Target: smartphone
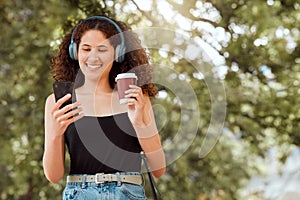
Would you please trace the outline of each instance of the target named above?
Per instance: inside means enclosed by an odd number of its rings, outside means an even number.
[[[69,104],[71,104],[75,102],[76,101],[76,97],[74,91],[74,82],[68,81],[60,81],[58,82],[54,82],[53,85],[53,89],[55,97],[56,102],[57,101],[68,93],[72,95],[72,97],[65,102],[60,108],[61,108]]]

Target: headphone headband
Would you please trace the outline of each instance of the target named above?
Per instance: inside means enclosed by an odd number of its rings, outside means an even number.
[[[91,20],[94,19],[100,19],[105,20],[114,25],[120,36],[121,41],[120,45],[117,46],[115,50],[115,60],[116,62],[120,62],[124,61],[124,56],[126,47],[125,46],[125,37],[123,32],[116,22],[109,18],[104,16],[93,16],[88,18],[87,18],[76,26],[72,33],[69,48],[69,54],[71,58],[71,59],[75,60],[79,59],[77,57],[77,45],[75,41],[74,43],[74,36],[78,26],[85,21]]]

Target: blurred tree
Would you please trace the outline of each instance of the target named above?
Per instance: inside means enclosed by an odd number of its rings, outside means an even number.
[[[153,101],[158,123],[169,163],[167,174],[157,181],[164,199],[242,199],[243,189],[251,175],[261,172],[265,169],[258,164],[267,154],[271,148],[279,148],[277,158],[283,162],[288,155],[291,145],[300,145],[299,124],[299,86],[300,82],[299,47],[299,3],[292,1],[240,1],[232,0],[150,1],[150,9],[145,9],[139,1],[111,0],[99,1],[73,0],[65,1],[54,0],[43,2],[37,0],[21,1],[1,0],[0,5],[0,14],[2,31],[0,52],[2,56],[0,62],[0,94],[1,98],[0,121],[0,169],[4,172],[0,181],[0,199],[60,199],[64,183],[54,185],[48,183],[43,174],[41,161],[43,150],[43,120],[44,100],[51,91],[52,80],[49,79],[49,60],[52,54],[56,52],[60,37],[80,18],[101,13],[116,17],[127,22],[134,28],[160,27],[165,29],[154,32],[148,31],[140,38],[145,45],[149,44],[149,51],[155,71],[155,81],[159,84],[160,96]],[[223,126],[224,106],[227,114],[224,128],[220,133],[218,127]],[[222,96],[223,83],[225,87],[227,97]],[[151,194],[147,186],[146,191],[150,198]],[[218,144],[213,146],[221,134]],[[193,93],[187,92],[191,86]]]
[[[265,159],[271,150],[276,148],[278,153],[274,156],[283,163],[295,145],[299,146],[299,86],[299,22],[298,15],[300,4],[294,1],[234,1],[230,0],[222,1],[218,0],[206,1],[170,1],[165,2],[153,1],[151,10],[143,10],[141,4],[135,3],[138,10],[155,26],[180,30],[188,35],[188,39],[177,40],[185,42],[173,42],[175,35],[168,35],[169,40],[161,33],[156,39],[161,46],[157,51],[152,50],[153,62],[165,66],[170,66],[181,74],[167,76],[163,74],[160,78],[166,78],[173,77],[167,85],[189,80],[198,97],[199,107],[202,113],[198,136],[193,140],[193,144],[183,156],[168,168],[169,178],[158,180],[163,182],[162,189],[167,199],[194,199],[198,197],[213,199],[219,196],[223,199],[240,199],[242,194],[241,188],[246,184],[249,177],[255,173],[268,171],[267,166],[261,166],[261,160]],[[226,89],[227,116],[221,141],[208,156],[201,160],[201,147],[206,129],[211,123],[212,112],[210,95],[213,91],[207,89],[209,74],[202,66],[201,71],[205,78],[197,79],[192,61],[200,65],[199,58],[212,64],[210,71],[222,80]],[[169,93],[168,98],[161,103],[166,110],[168,121],[161,132],[166,142],[171,140],[178,131],[179,120],[175,121],[170,120],[180,111],[174,102],[178,96],[172,94],[171,88],[161,87]],[[204,41],[202,49],[205,53],[197,52],[197,48],[192,48],[186,43],[197,43],[197,41]],[[168,51],[166,55],[161,54],[161,50]],[[182,57],[173,54],[180,51]],[[206,174],[205,179],[200,179],[202,174]],[[219,55],[215,54],[211,49],[217,51]],[[162,41],[169,41],[167,46]]]
[[[225,127],[237,142],[244,145],[246,150],[239,159],[245,158],[247,150],[250,155],[257,155],[256,162],[251,159],[251,162],[244,161],[245,176],[239,176],[235,186],[245,183],[244,177],[250,176],[255,168],[267,171],[266,167],[261,167],[258,162],[259,158],[264,159],[271,149],[276,148],[278,153],[274,156],[283,163],[294,146],[299,146],[299,99],[299,80],[300,76],[299,55],[299,19],[298,15],[300,3],[296,1],[233,1],[208,0],[204,1],[192,1],[181,3],[174,1],[168,1],[173,8],[180,15],[193,20],[192,24],[193,30],[189,31],[191,38],[199,36],[218,52],[225,59],[225,63],[216,64],[216,71],[220,72],[225,66],[224,83],[226,87],[227,107],[227,115]],[[232,188],[232,184],[227,185],[218,179],[217,183],[225,192],[225,199],[240,199],[235,195],[238,189]],[[218,152],[219,143],[207,160]],[[227,183],[232,182],[234,174],[231,174]],[[233,169],[235,165],[232,163],[229,168]],[[213,56],[212,63],[217,58]],[[223,150],[220,155],[226,154]],[[205,194],[211,194],[212,190]],[[195,172],[191,169],[190,173]],[[202,167],[197,169],[201,171]]]
[[[0,199],[57,199],[58,195],[57,191],[61,186],[50,186],[45,179],[43,174],[41,161],[43,150],[44,131],[43,130],[43,119],[44,101],[51,88],[51,83],[49,80],[49,69],[50,47],[61,25],[75,9],[68,2],[64,3],[55,0],[49,1],[37,1],[33,0],[25,1],[14,1],[4,0],[0,2],[1,34],[0,40],[1,44],[0,51],[1,55],[0,66],[0,94],[1,98],[0,143],[1,154],[0,167],[2,174],[0,184]]]

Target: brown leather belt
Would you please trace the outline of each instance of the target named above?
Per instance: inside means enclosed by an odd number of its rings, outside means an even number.
[[[94,175],[86,175],[85,177],[85,182],[92,182],[98,184],[104,183],[107,182],[116,182],[120,181],[120,182],[133,184],[138,185],[142,185],[143,181],[143,180],[141,175],[130,175],[118,174],[120,175],[114,174],[110,174],[98,173]],[[70,175],[68,176],[67,177],[67,182],[69,183],[76,182],[74,183],[83,182],[84,176],[85,175]],[[119,179],[118,181],[118,177],[119,175]]]

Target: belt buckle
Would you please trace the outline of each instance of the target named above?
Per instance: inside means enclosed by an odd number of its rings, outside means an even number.
[[[95,183],[97,184],[101,184],[105,182],[104,180],[103,182],[103,178],[102,178],[104,174],[105,173],[97,173],[95,176]]]

